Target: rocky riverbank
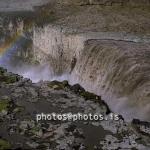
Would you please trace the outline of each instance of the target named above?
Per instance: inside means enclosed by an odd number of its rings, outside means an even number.
[[[123,149],[129,149],[148,150],[150,141],[150,124],[146,122],[142,122],[138,120],[134,120],[130,123],[125,122],[123,118],[119,115],[119,120],[115,120],[110,117],[112,113],[105,102],[101,98],[101,97],[86,91],[78,84],[70,86],[67,81],[60,82],[56,81],[49,82],[49,81],[42,82],[36,83],[32,83],[31,80],[23,78],[24,77],[6,72],[8,71],[0,67],[0,149],[36,149],[43,150],[47,149],[66,150],[89,150],[96,149],[94,150]],[[62,113],[81,113],[86,114],[90,113],[95,114],[103,114],[105,117],[105,119],[98,121],[92,121],[88,120],[84,121],[61,121],[57,120],[45,121],[41,121],[37,122],[36,118],[36,114],[45,113],[52,113],[54,112],[59,114]]]

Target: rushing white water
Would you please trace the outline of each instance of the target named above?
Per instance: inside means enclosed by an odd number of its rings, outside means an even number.
[[[4,67],[5,68],[10,72],[12,72],[20,75],[24,77],[25,78],[29,78],[34,83],[36,83],[40,81],[49,81],[56,80],[60,81],[67,80],[69,79],[68,74],[66,74],[58,76],[54,75],[54,73],[52,69],[49,64],[37,64],[39,65],[34,64],[30,64],[25,62],[19,58],[17,59],[16,55],[17,55],[18,50],[16,45],[17,45],[24,41],[21,39],[18,41],[11,47],[6,51],[4,55],[0,56],[0,66]]]
[[[150,110],[150,61],[150,54],[149,45],[145,45],[140,43],[136,43],[120,41],[106,40],[93,40],[86,42],[85,47],[83,51],[77,61],[71,73],[66,73],[65,67],[63,71],[61,66],[65,66],[66,61],[61,59],[55,60],[55,62],[51,63],[35,65],[29,65],[22,62],[18,62],[18,64],[14,66],[10,61],[6,61],[4,56],[0,60],[4,62],[0,64],[10,71],[22,75],[23,77],[30,78],[34,82],[38,82],[42,80],[50,80],[48,81],[57,80],[61,81],[68,80],[72,84],[78,83],[82,85],[86,90],[90,91],[102,96],[102,97],[108,104],[113,111],[119,113],[123,115],[125,119],[130,120],[134,118],[139,118],[142,120],[150,120],[149,116]],[[58,75],[56,74],[55,70],[59,70],[61,68],[62,73]],[[13,57],[10,50],[9,56]]]
[[[150,109],[150,48],[149,44],[146,44],[130,42],[110,40],[89,40],[85,45],[83,52],[79,58],[73,71],[71,75],[74,82],[78,82],[84,87],[88,90],[100,95],[104,98],[110,107],[113,111],[121,114],[127,119],[139,118],[143,120],[150,120],[150,115],[149,117]]]
[[[19,60],[17,65],[10,64],[12,63],[11,61],[11,63],[7,61],[6,61],[2,63],[3,57],[1,57],[0,60],[0,66],[4,67],[4,68],[8,69],[9,72],[12,72],[20,75],[24,77],[25,78],[29,78],[34,83],[36,83],[40,81],[49,81],[56,80],[60,81],[67,80],[69,79],[69,75],[68,74],[64,74],[59,76],[54,75],[53,71],[48,64],[35,65],[31,64],[27,64],[24,62],[20,62]],[[13,58],[13,55],[12,56]]]
[[[41,65],[24,65],[20,68],[18,68],[15,70],[14,71],[14,67],[12,71],[18,74],[23,76],[23,77],[31,79],[33,83],[36,83],[40,81],[50,81],[57,80],[59,81],[68,80],[68,75],[66,74],[58,76],[54,76],[53,72],[50,68],[48,64],[45,64]]]

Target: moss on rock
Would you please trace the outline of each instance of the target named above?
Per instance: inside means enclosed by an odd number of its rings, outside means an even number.
[[[0,68],[0,75],[3,75],[6,71],[7,73],[7,70],[1,67]]]
[[[89,92],[85,91],[80,94],[80,95],[84,97],[86,101],[87,100],[101,100],[101,97]]]
[[[0,75],[0,82],[3,82],[7,84],[14,83],[18,81],[18,78],[15,76],[10,76],[4,75]]]
[[[0,100],[0,112],[3,112],[1,111],[6,110],[7,112],[9,105],[9,100]]]
[[[7,150],[11,148],[11,146],[9,142],[5,140],[1,139],[0,140],[0,150]]]
[[[20,80],[20,76],[18,75],[7,72],[7,70],[1,67],[0,68],[0,83],[4,83],[9,84],[14,83]]]
[[[55,90],[62,90],[69,86],[68,81],[58,82],[60,81],[53,81],[48,83],[48,87],[49,87]]]

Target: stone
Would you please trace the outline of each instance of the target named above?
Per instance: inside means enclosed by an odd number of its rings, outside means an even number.
[[[48,83],[48,87],[49,87],[55,90],[60,90],[65,89],[65,88],[68,84],[66,82],[62,82],[62,83],[58,81],[52,81]]]
[[[32,148],[36,149],[39,145],[38,143],[34,142],[26,142],[27,145]]]
[[[27,90],[28,92],[31,96],[31,97],[35,98],[39,95],[38,94],[34,88],[30,87],[29,86]]]
[[[79,84],[76,84],[72,86],[71,87],[70,89],[77,94],[79,94],[86,91],[85,90],[85,89],[80,86]]]
[[[24,111],[24,107],[21,107],[17,106],[13,111],[14,113],[18,113]]]
[[[5,111],[7,111],[9,106],[10,106],[9,100],[5,99],[3,100],[2,98],[0,101],[0,112]]]
[[[35,122],[32,120],[23,120],[25,121],[21,121],[19,127],[21,130],[25,131],[29,129],[31,129],[35,127]]]
[[[96,100],[94,101],[98,100],[96,101],[101,100],[101,97],[89,92],[85,91],[86,92],[82,92],[80,95],[84,97],[86,101],[87,100]]]

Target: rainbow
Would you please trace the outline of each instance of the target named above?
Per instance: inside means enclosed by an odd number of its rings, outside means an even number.
[[[28,30],[32,28],[32,24],[29,23],[25,30],[22,32],[21,31],[19,32],[14,33],[13,35],[5,40],[6,41],[1,44],[0,45],[0,56],[2,57],[8,52],[9,52],[16,43],[17,41],[23,37],[23,33],[27,33],[25,32],[30,31]]]
[[[22,36],[20,35],[16,34],[18,35],[14,35],[10,38],[6,39],[6,41],[0,45],[0,55],[3,56],[14,44],[14,43]]]

